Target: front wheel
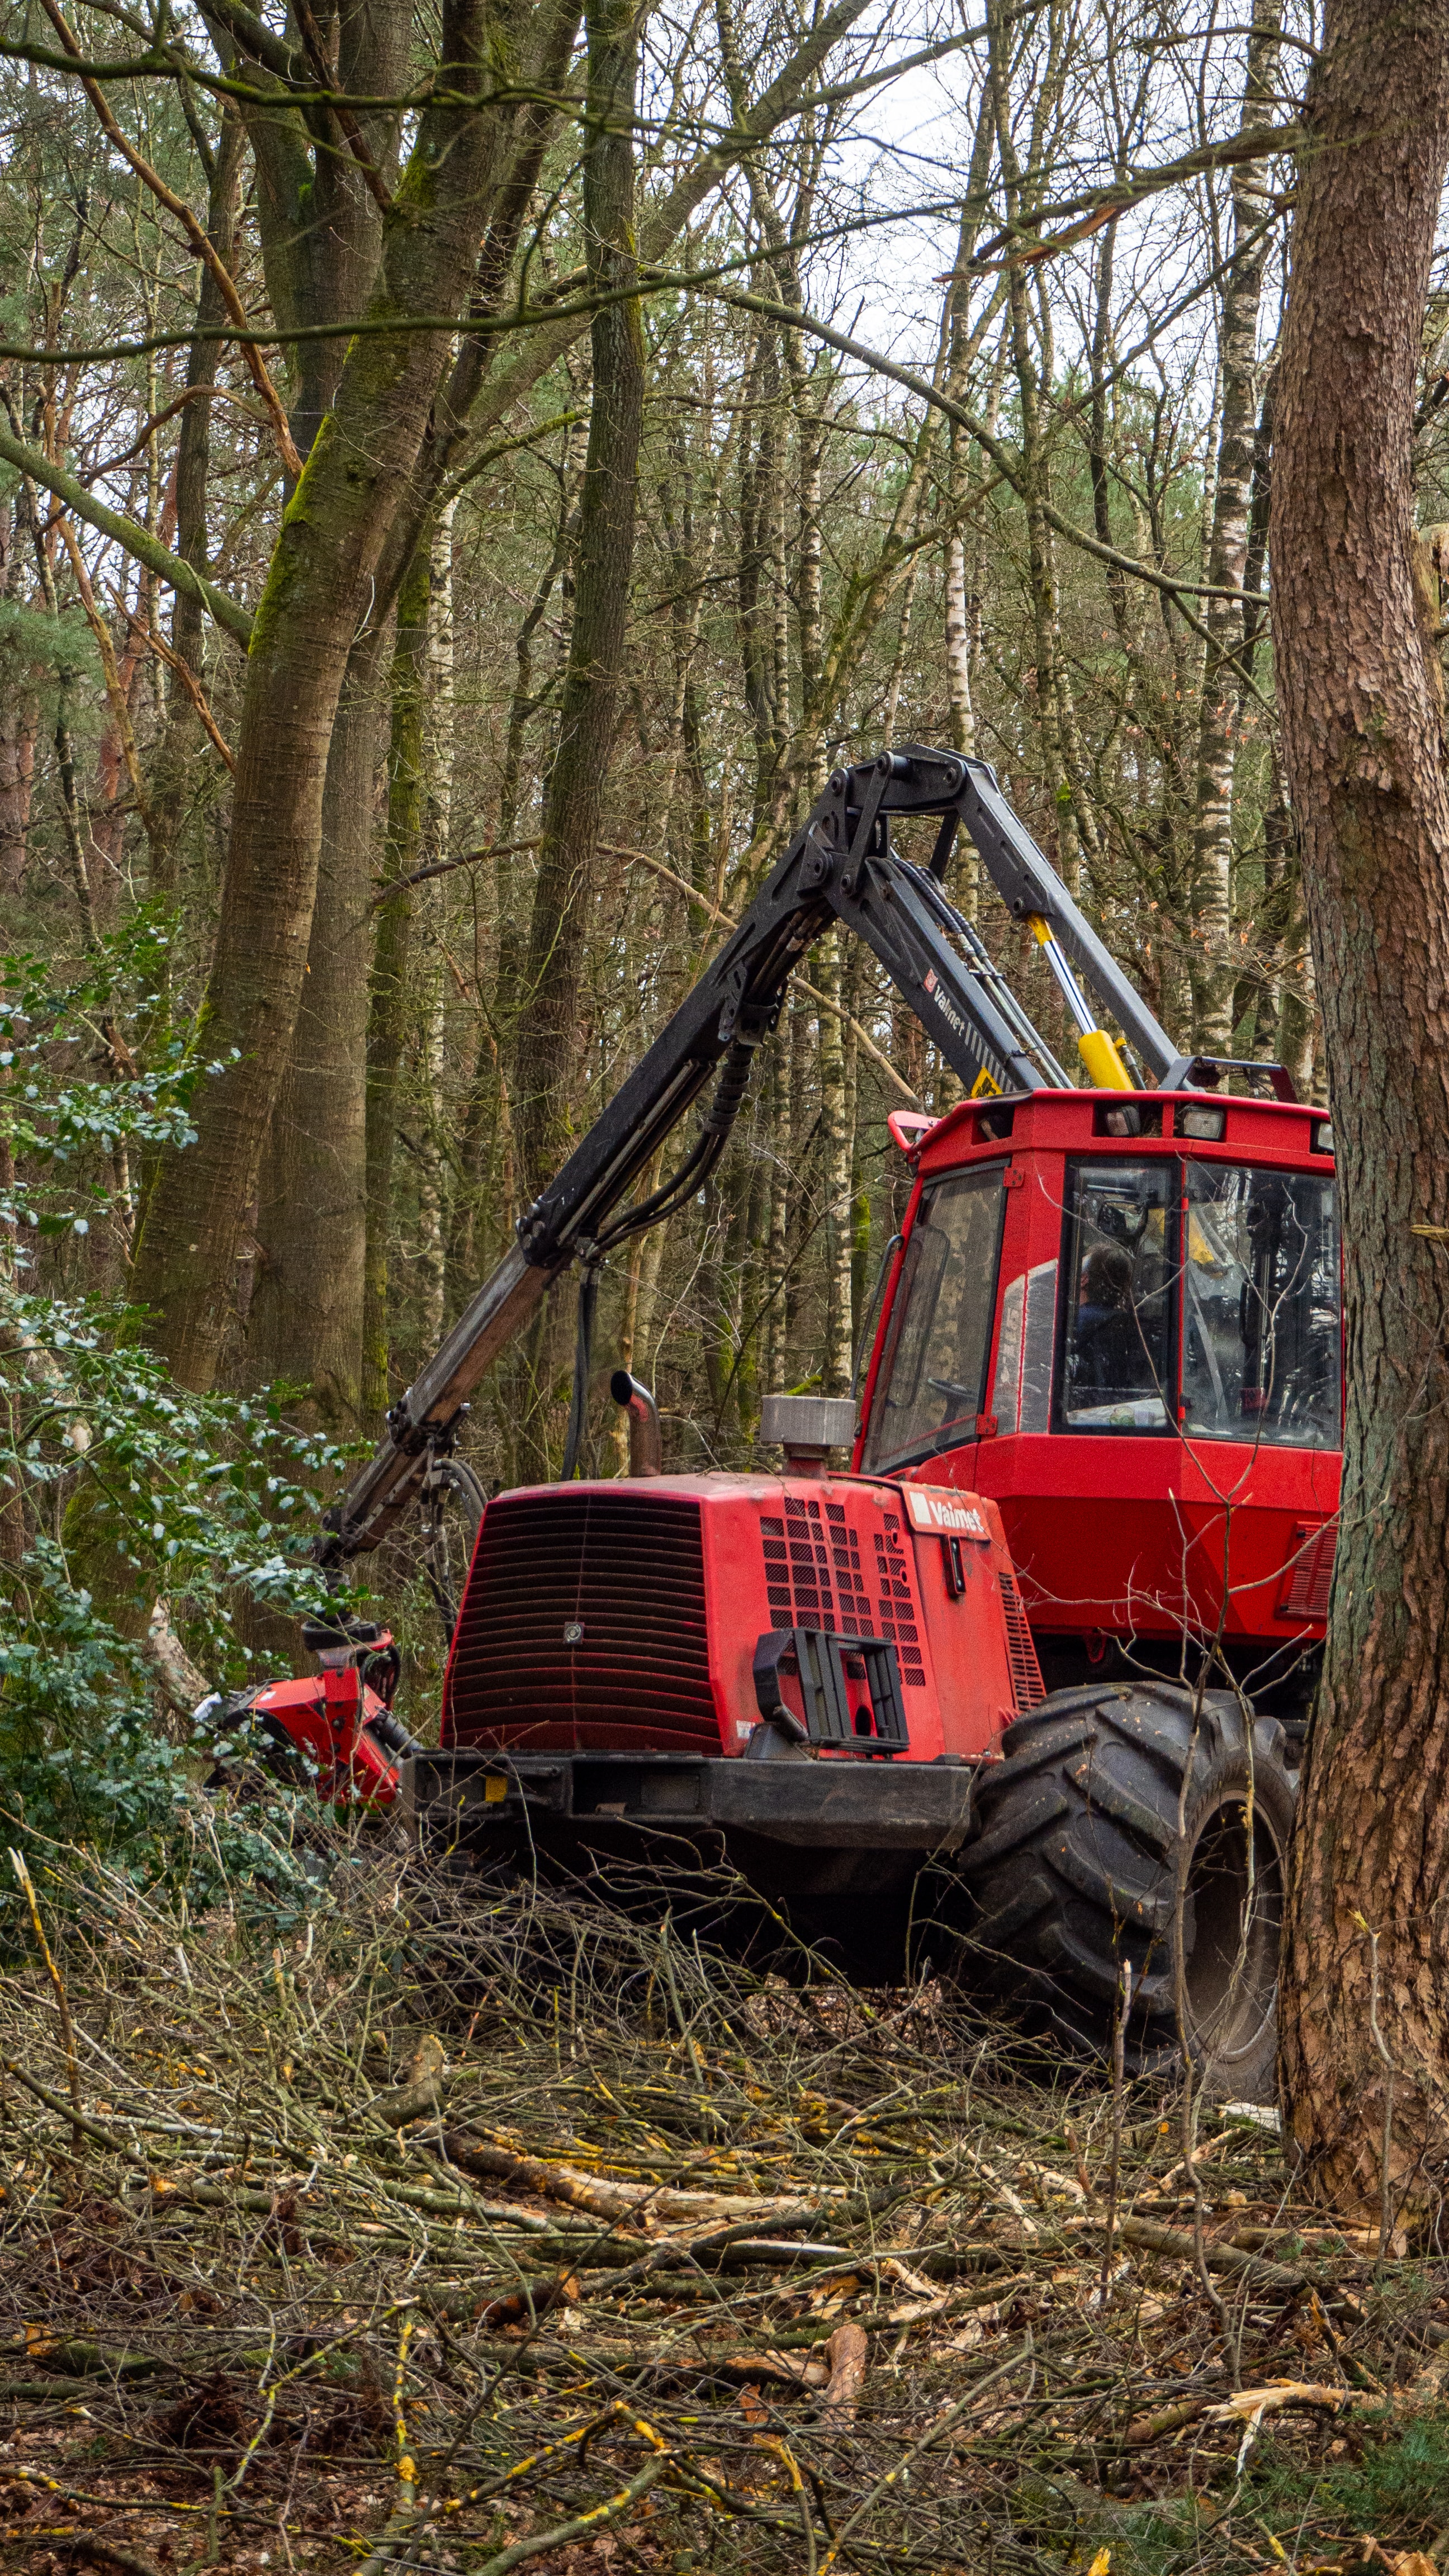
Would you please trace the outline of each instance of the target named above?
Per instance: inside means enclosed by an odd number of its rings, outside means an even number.
[[[1006,1731],[1002,1762],[983,1773],[978,1798],[979,1833],[960,1861],[976,1910],[975,1938],[1018,1992],[1022,1981],[1063,2035],[1097,2053],[1110,2047],[1124,1963],[1133,1971],[1126,2058],[1132,2072],[1148,2072],[1172,2062],[1184,2041],[1205,2084],[1217,2098],[1262,2101],[1273,2094],[1278,1954],[1294,1793],[1277,1720],[1247,1717],[1231,1693],[1201,1694],[1147,1681],[1138,1686],[1057,1692]],[[1181,1966],[1173,1925],[1181,1907]]]

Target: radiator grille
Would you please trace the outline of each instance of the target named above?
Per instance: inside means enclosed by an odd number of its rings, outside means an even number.
[[[1336,1543],[1336,1523],[1331,1521],[1317,1526],[1301,1525],[1294,1530],[1292,1560],[1280,1590],[1276,1615],[1312,1622],[1323,1622],[1327,1617]]]
[[[1016,1708],[1024,1714],[1043,1700],[1045,1692],[1034,1643],[1021,1595],[1014,1574],[1003,1568],[998,1574],[1006,1631],[1009,1662]]]
[[[657,1749],[720,1752],[720,1731],[710,1682],[700,1506],[688,1499],[557,1491],[542,1495],[504,1496],[488,1505],[461,1615],[448,1680],[445,1723],[452,1741],[507,1740],[548,1748],[617,1748],[642,1741]]]

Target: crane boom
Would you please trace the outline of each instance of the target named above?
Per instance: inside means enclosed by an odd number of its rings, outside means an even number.
[[[575,1259],[596,1264],[612,1245],[666,1215],[699,1189],[722,1151],[744,1096],[756,1048],[776,1025],[793,966],[835,919],[864,940],[968,1091],[1019,1094],[1072,1083],[943,886],[957,830],[964,828],[1009,912],[1039,938],[1082,1032],[1079,1043],[1093,1079],[1130,1090],[1132,1081],[1107,1033],[1095,1026],[1072,969],[1082,976],[1158,1089],[1212,1077],[1209,1060],[1182,1056],[1098,937],[1003,795],[988,764],[913,744],[836,771],[754,902],[643,1058],[518,1225],[518,1239],[477,1292],[407,1393],[390,1409],[385,1437],[327,1516],[317,1553],[332,1566],[376,1546],[416,1496],[436,1459],[451,1447],[469,1392]],[[614,1213],[718,1068],[718,1081],[699,1137],[672,1178],[639,1205]],[[893,819],[937,817],[936,843],[925,867],[903,858],[890,843]]]

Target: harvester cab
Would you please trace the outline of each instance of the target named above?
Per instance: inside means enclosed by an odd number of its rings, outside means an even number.
[[[459,1864],[581,1867],[592,1855],[723,1852],[774,1905],[863,1974],[888,1974],[936,1922],[974,1930],[1064,2030],[1100,2044],[1129,1969],[1135,2063],[1187,2039],[1224,2087],[1245,2097],[1266,2082],[1292,1769],[1323,1623],[1337,1497],[1341,1334],[1331,1131],[1280,1068],[1181,1055],[1025,831],[984,763],[912,745],[837,771],[737,930],[518,1229],[518,1240],[389,1417],[387,1437],[330,1516],[319,1552],[334,1566],[377,1545],[406,1509],[469,1473],[453,1454],[472,1386],[572,1263],[582,1265],[580,1360],[564,1481],[488,1500],[451,1642],[438,1751],[408,1750],[396,1766],[416,1832]],[[663,1475],[649,1394],[620,1371],[613,1392],[630,1413],[631,1476],[582,1482],[572,1476],[589,1385],[589,1286],[611,1251],[694,1196],[721,1154],[797,961],[833,921],[864,938],[959,1079],[966,1097],[942,1119],[898,1113],[892,1128],[916,1175],[856,1399],[770,1398],[760,1432],[785,1453],[775,1473]],[[963,827],[1008,911],[1036,942],[1059,989],[1088,1086],[1078,1087],[945,887],[952,846]],[[668,1181],[631,1205],[627,1194],[711,1080],[702,1128]],[[907,855],[892,835],[926,826],[930,844]],[[1173,1917],[1180,1923],[1184,1993],[1171,1972]]]
[[[1053,1687],[1142,1671],[1181,1675],[1185,1637],[1212,1642],[1221,1674],[1285,1721],[1296,1747],[1306,1718],[1327,1602],[1338,1502],[1341,1389],[1340,1273],[1331,1131],[1324,1113],[1283,1099],[1138,1092],[1126,1133],[1113,1095],[1079,1091],[966,1104],[909,1142],[918,1177],[866,1379],[854,1464],[863,1471],[991,1497],[999,1509],[1045,1676]]]

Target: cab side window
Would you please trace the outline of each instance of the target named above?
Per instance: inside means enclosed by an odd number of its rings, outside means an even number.
[[[1177,1168],[1169,1158],[1134,1164],[1097,1160],[1069,1165],[1062,1360],[1058,1381],[1058,1423],[1063,1430],[1144,1433],[1173,1428],[1173,1321],[1176,1219],[1174,1182]]]

